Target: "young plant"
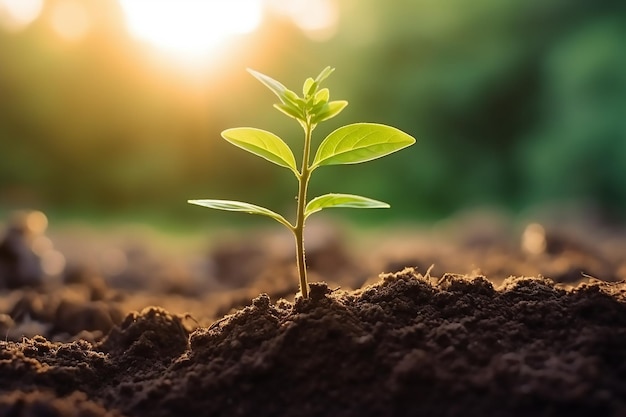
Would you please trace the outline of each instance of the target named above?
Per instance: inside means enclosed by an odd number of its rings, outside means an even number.
[[[327,88],[320,89],[320,84],[335,70],[327,66],[315,79],[307,78],[304,83],[301,96],[288,89],[281,83],[265,75],[250,69],[248,71],[275,94],[281,100],[274,107],[300,124],[304,132],[304,144],[302,160],[298,169],[293,152],[283,140],[271,132],[249,127],[227,129],[221,133],[222,137],[232,144],[289,170],[295,175],[299,186],[295,224],[289,221],[281,215],[266,208],[245,202],[209,199],[197,200],[188,200],[189,203],[214,209],[243,212],[270,217],[288,228],[295,236],[297,263],[302,297],[308,298],[308,290],[303,233],[306,219],[312,214],[327,208],[390,208],[387,203],[357,195],[332,193],[316,197],[307,202],[307,189],[312,172],[319,167],[327,165],[354,164],[368,161],[379,158],[412,145],[416,141],[413,137],[393,127],[381,124],[367,123],[356,123],[341,127],[332,132],[320,143],[312,162],[310,162],[312,133],[317,125],[339,114],[348,104],[345,100],[329,101],[330,94]]]

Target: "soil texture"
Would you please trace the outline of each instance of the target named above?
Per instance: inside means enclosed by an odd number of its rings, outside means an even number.
[[[210,251],[211,262],[200,264],[209,283],[196,281],[193,274],[169,266],[169,278],[155,278],[149,291],[144,275],[163,273],[165,266],[144,252],[127,252],[125,268],[114,272],[69,263],[52,279],[49,268],[55,258],[42,255],[37,242],[43,232],[18,221],[9,226],[0,247],[0,327],[5,337],[0,340],[0,417],[65,416],[167,417],[185,416],[626,416],[626,283],[622,240],[603,234],[597,244],[560,236],[535,223],[522,230],[518,245],[494,235],[478,234],[456,247],[401,242],[393,252],[370,252],[369,263],[358,263],[340,242],[311,245],[311,279],[322,281],[310,285],[310,299],[293,298],[297,284],[291,259],[266,241],[236,245],[222,243]],[[376,275],[370,269],[388,270],[396,266],[399,272]],[[466,262],[461,273],[436,272],[443,268],[451,270]],[[240,277],[229,286],[219,277]],[[273,247],[273,257],[263,251]],[[524,277],[524,271],[538,272]]]
[[[591,283],[572,290],[560,289],[547,279],[511,278],[496,290],[486,278],[446,275],[439,280],[408,269],[385,276],[375,285],[353,292],[333,291],[323,284],[311,285],[311,299],[272,302],[266,294],[254,299],[251,305],[212,324],[190,332],[185,323],[187,319],[155,307],[128,316],[99,343],[78,340],[70,343],[51,342],[40,336],[18,342],[0,342],[0,414],[8,416],[311,416],[403,416],[426,415],[451,416],[625,416],[626,408],[626,284]]]

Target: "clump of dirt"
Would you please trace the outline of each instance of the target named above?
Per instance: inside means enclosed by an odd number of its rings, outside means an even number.
[[[567,289],[544,278],[508,278],[497,288],[483,276],[445,275],[438,279],[407,268],[399,273],[383,275],[378,283],[355,291],[332,290],[324,284],[311,284],[311,298],[273,301],[267,295],[258,296],[246,307],[206,327],[189,328],[188,319],[155,307],[127,316],[103,341],[92,344],[86,341],[59,343],[37,337],[19,342],[0,341],[0,408],[2,415],[21,416],[39,415],[68,416],[248,416],[353,416],[466,415],[553,416],[626,415],[626,283],[591,282]]]

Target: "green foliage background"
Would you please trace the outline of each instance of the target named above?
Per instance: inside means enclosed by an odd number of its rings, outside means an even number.
[[[213,214],[186,205],[187,198],[217,198],[245,200],[284,212],[295,206],[296,181],[280,169],[230,146],[218,135],[226,127],[253,126],[276,132],[299,152],[300,127],[270,107],[276,99],[244,70],[248,66],[274,77],[293,89],[328,65],[338,68],[328,81],[332,99],[346,99],[351,103],[340,116],[315,131],[317,142],[341,124],[363,121],[384,123],[400,128],[419,139],[416,145],[391,157],[365,165],[319,169],[312,181],[310,195],[332,192],[363,194],[392,203],[394,210],[371,218],[438,219],[466,207],[494,204],[516,211],[536,204],[575,200],[590,201],[621,216],[626,210],[626,2],[553,0],[508,2],[497,0],[339,1],[341,16],[337,35],[324,42],[312,41],[287,21],[271,15],[257,32],[224,45],[207,68],[196,73],[154,54],[128,37],[117,5],[113,0],[88,3],[101,16],[87,39],[69,46],[55,41],[42,21],[17,34],[0,32],[0,209],[31,207],[62,213],[108,215],[133,215],[190,222]]]

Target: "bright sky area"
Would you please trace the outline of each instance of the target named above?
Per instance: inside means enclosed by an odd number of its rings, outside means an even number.
[[[253,32],[263,23],[264,16],[268,13],[278,14],[289,18],[312,38],[322,40],[332,36],[338,23],[339,13],[335,0],[125,0],[118,0],[129,32],[136,38],[163,52],[185,60],[203,61],[210,58],[212,52],[220,42],[230,37]],[[87,3],[80,0],[0,0],[0,28],[10,32],[21,32],[37,19],[44,19],[59,38],[67,42],[76,42],[88,34],[96,16],[92,15]]]

